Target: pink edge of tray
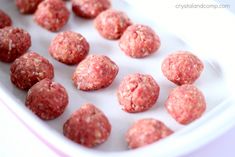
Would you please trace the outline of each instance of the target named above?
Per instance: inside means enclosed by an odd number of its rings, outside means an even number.
[[[59,156],[69,156],[69,155],[57,148],[52,144],[49,142],[38,133],[31,127],[21,118],[20,117],[17,113],[10,108],[5,101],[0,98],[0,103],[1,103],[16,117],[30,132],[35,136],[43,143],[51,150],[56,154]]]

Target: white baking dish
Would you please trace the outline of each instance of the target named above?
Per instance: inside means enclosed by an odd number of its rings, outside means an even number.
[[[47,58],[53,63],[55,70],[55,76],[54,80],[63,84],[66,88],[70,97],[70,103],[64,114],[56,120],[46,122],[39,119],[25,107],[24,102],[26,92],[20,90],[11,84],[9,77],[9,64],[0,63],[0,103],[7,106],[34,134],[60,156],[82,156],[86,157],[95,156],[100,156],[104,157],[109,156],[130,156],[141,157],[146,156],[150,157],[159,156],[176,156],[184,154],[197,148],[205,144],[224,132],[234,125],[235,111],[235,106],[233,97],[231,92],[234,86],[234,75],[233,68],[235,65],[232,52],[235,52],[233,47],[232,40],[235,35],[234,27],[235,17],[227,11],[223,9],[217,10],[178,10],[174,8],[174,3],[165,1],[158,2],[151,0],[137,0],[133,1],[129,0],[123,1],[117,0],[113,0],[113,7],[127,12],[127,13],[135,23],[142,23],[151,26],[161,36],[162,44],[160,51],[153,55],[143,59],[132,59],[124,55],[118,47],[118,41],[109,41],[101,38],[93,26],[91,20],[84,20],[71,15],[70,21],[63,30],[72,30],[82,33],[87,39],[91,46],[90,54],[105,54],[113,59],[120,66],[120,71],[114,83],[108,88],[93,92],[83,92],[76,90],[73,86],[70,78],[76,66],[67,66],[57,62],[49,55],[47,49],[51,39],[55,36],[55,33],[51,33],[41,28],[34,23],[31,16],[24,16],[19,14],[15,6],[13,1],[5,0],[0,0],[0,8],[7,12],[13,19],[15,25],[24,28],[29,31],[32,37],[32,45],[31,50],[39,53]],[[189,50],[193,52],[201,58],[205,65],[205,69],[200,78],[195,84],[202,90],[206,97],[208,106],[206,112],[201,118],[187,126],[180,125],[168,114],[164,108],[164,102],[170,89],[176,86],[165,79],[160,68],[162,60],[170,53],[177,50]],[[64,137],[62,133],[62,126],[65,121],[73,111],[86,102],[91,102],[98,106],[109,118],[112,125],[112,132],[110,137],[107,142],[93,149],[89,149],[72,142]],[[115,94],[116,89],[122,78],[127,74],[134,72],[149,73],[157,80],[160,85],[161,89],[160,97],[156,105],[151,109],[143,113],[133,114],[126,113],[121,110]],[[159,119],[175,131],[175,134],[165,139],[145,147],[134,150],[127,150],[127,146],[124,139],[124,134],[136,119],[151,117]],[[215,3],[210,1],[206,2]]]

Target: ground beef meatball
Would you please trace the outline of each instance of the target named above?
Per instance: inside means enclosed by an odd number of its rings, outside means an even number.
[[[131,57],[136,58],[142,58],[150,55],[158,50],[160,46],[160,41],[159,37],[154,31],[154,30],[147,26],[138,24],[136,24],[128,27],[121,37],[119,42],[119,46],[121,49],[121,50],[125,52],[125,54]]]
[[[65,32],[59,33],[52,41],[50,46],[49,49],[49,53],[57,60],[63,63],[70,65],[79,63],[79,62],[85,58],[89,51],[89,45],[87,41],[81,34],[69,31],[67,31]]]
[[[13,25],[12,24],[12,20],[11,19],[4,11],[0,10],[0,29],[4,28],[5,27]]]
[[[136,148],[140,147],[153,143],[166,137],[172,134],[173,132],[172,130],[168,128],[165,124],[160,121],[153,119],[140,119],[142,120],[138,120],[128,131],[126,135],[126,140],[128,144],[129,148],[133,149]]]
[[[142,112],[147,110],[151,108],[156,102],[158,98],[160,90],[160,88],[156,81],[149,75],[140,74],[136,73],[138,74],[131,74],[125,77],[121,83],[118,89],[117,94],[119,102],[122,107],[124,111],[133,113],[136,112]]]
[[[203,93],[193,85],[184,85],[177,87],[171,91],[166,102],[165,101],[165,106],[167,110],[175,120],[182,124],[186,125],[199,118],[203,114],[206,109],[206,102]]]
[[[63,131],[65,136],[75,142],[85,146],[88,147],[93,147],[102,143],[106,141],[108,138],[110,134],[111,130],[111,126],[107,118],[102,111],[101,111],[93,105],[91,104],[88,104],[81,106],[81,108],[73,113],[71,117],[66,121],[63,127]]]
[[[107,9],[110,8],[111,4],[109,0],[71,0],[72,2],[72,9],[74,13],[78,16],[85,18],[95,18],[98,14]]]
[[[27,95],[26,100],[26,106],[40,118],[44,120],[51,120],[56,118],[61,115],[64,111],[68,104],[68,95],[65,89],[61,84],[54,82],[51,80],[46,78],[37,83],[30,88]]]
[[[96,18],[94,23],[96,28],[100,34],[101,35],[105,38],[108,39],[119,39],[128,26],[131,25],[131,22],[127,15],[124,12],[111,9],[109,9],[99,14]]]
[[[44,0],[16,0],[16,5],[20,12],[24,14],[31,14],[35,12],[39,3],[43,1]]]
[[[2,29],[0,29],[0,60],[4,62],[12,62],[17,58],[19,57],[27,51],[31,45],[31,38],[29,33],[24,30],[20,28],[14,27],[6,27]]]
[[[59,30],[66,24],[69,19],[69,16],[70,14],[68,10],[65,5],[65,3],[61,0],[45,0],[39,4],[34,16],[34,20],[41,26],[46,29],[50,31],[55,32]]]
[[[179,51],[170,55],[163,61],[162,66],[162,70],[163,74],[167,77],[167,79],[178,85],[189,84],[191,84],[195,82],[199,77],[204,67],[202,61],[196,56],[189,52],[185,51]]]
[[[109,58],[107,56],[99,55],[90,55],[81,62],[79,64],[77,67],[75,72],[74,72],[72,80],[73,80],[74,84],[78,89],[86,91],[92,90],[96,90],[107,87],[108,86],[112,83],[115,78],[117,74],[119,69],[117,65]]]
[[[10,71],[10,75],[12,83],[16,85],[18,88],[26,90],[30,88],[36,83],[45,78],[52,79],[54,76],[54,69],[52,64],[46,59],[38,54],[34,52],[30,52],[23,55],[14,61],[11,66]]]

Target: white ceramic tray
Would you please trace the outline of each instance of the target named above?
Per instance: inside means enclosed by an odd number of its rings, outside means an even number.
[[[174,9],[169,9],[167,13],[163,8],[170,4],[164,2],[146,1],[136,0],[134,4],[131,0],[127,1],[115,0],[112,1],[113,8],[125,11],[134,23],[141,23],[151,26],[160,36],[162,45],[159,51],[153,55],[143,59],[133,59],[126,56],[121,51],[118,46],[118,41],[111,41],[103,39],[94,28],[92,20],[85,20],[74,16],[72,13],[68,24],[62,30],[71,30],[83,34],[91,45],[90,54],[103,54],[108,56],[118,64],[120,70],[116,79],[110,87],[100,90],[92,92],[83,92],[76,89],[73,85],[71,80],[71,76],[74,71],[76,66],[68,66],[60,63],[55,60],[49,55],[47,50],[51,40],[56,34],[46,31],[33,22],[31,15],[22,15],[18,13],[13,1],[5,0],[0,0],[0,8],[7,12],[12,18],[15,26],[21,27],[30,32],[32,39],[32,46],[30,50],[37,52],[48,59],[54,65],[55,71],[55,76],[54,80],[64,85],[68,92],[70,100],[69,105],[64,114],[55,120],[49,121],[43,121],[38,118],[25,107],[24,103],[26,92],[20,90],[10,83],[9,72],[10,64],[0,63],[0,103],[5,104],[32,132],[35,136],[41,140],[60,156],[100,156],[104,157],[109,156],[130,156],[141,157],[146,156],[150,157],[159,156],[176,156],[184,154],[201,146],[221,134],[234,124],[235,112],[235,107],[233,98],[230,93],[234,76],[230,71],[234,65],[229,55],[232,50],[229,46],[231,32],[226,36],[228,41],[220,39],[221,46],[228,45],[221,51],[215,40],[216,37],[221,38],[220,31],[227,32],[232,31],[232,26],[225,30],[220,28],[217,35],[210,33],[211,22],[207,25],[208,20],[202,13],[203,18],[204,31],[199,41],[198,32],[200,35],[201,24],[195,24],[197,20],[193,20],[185,19],[185,13],[175,14]],[[189,50],[193,52],[201,58],[205,64],[205,68],[201,76],[196,82],[196,86],[202,90],[205,95],[207,103],[207,109],[205,114],[198,120],[186,126],[179,125],[167,112],[164,107],[164,103],[170,90],[176,86],[167,80],[163,75],[161,71],[161,65],[162,61],[168,54],[178,50]],[[89,149],[72,142],[63,136],[62,131],[63,124],[71,114],[83,104],[88,102],[93,103],[105,113],[111,122],[112,128],[111,135],[107,142],[93,149]],[[150,74],[156,79],[159,84],[161,89],[159,98],[154,107],[147,111],[142,113],[130,114],[122,111],[116,97],[116,90],[120,82],[125,75],[136,72]],[[165,139],[145,147],[134,150],[128,150],[124,137],[127,130],[137,119],[152,117],[161,120],[168,126],[175,131],[175,134]],[[222,20],[235,18],[226,11],[215,13],[223,16]],[[195,13],[187,11],[188,15],[194,17]],[[71,8],[69,2],[67,7]],[[219,48],[215,52],[215,47]]]

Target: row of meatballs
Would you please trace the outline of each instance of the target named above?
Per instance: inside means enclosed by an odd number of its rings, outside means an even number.
[[[63,113],[68,103],[68,96],[66,91],[62,85],[51,80],[54,76],[53,67],[44,57],[32,52],[31,53],[27,53],[15,60],[11,66],[11,81],[18,87],[24,89],[29,89],[26,100],[26,106],[42,119],[47,120],[56,118]],[[64,125],[64,135],[74,141],[89,147],[91,147],[104,142],[108,137],[111,131],[111,126],[106,116],[98,109],[94,105],[86,104],[77,111],[74,112],[69,120]],[[150,75],[137,74],[133,74],[125,77],[121,83],[117,91],[118,99],[123,109],[128,112],[141,112],[149,109],[156,103],[160,90],[158,84]],[[117,65],[107,57],[105,56],[90,55],[80,62],[73,76],[74,83],[79,89],[86,90],[95,90],[109,86],[117,75],[118,69]],[[182,124],[187,124],[200,117],[205,110],[206,105],[205,100],[203,95],[195,86],[186,84],[178,87],[171,91],[165,105],[168,111],[176,120]],[[144,119],[137,122],[131,127],[126,136],[126,139],[130,148],[136,148],[153,142],[169,135],[173,132],[161,122],[153,119]],[[180,58],[184,55],[185,62],[191,61],[186,57],[196,57],[191,54],[183,52],[175,54],[168,57],[163,64],[173,57]],[[149,135],[145,134],[145,139],[143,134],[151,130],[152,127],[156,130],[149,132],[153,137],[149,138]],[[195,67],[196,63],[192,63],[192,67]],[[180,60],[174,60],[175,62],[179,62]],[[35,84],[38,80],[39,82]]]
[[[155,52],[159,49],[161,43],[158,35],[149,27],[145,25],[139,24],[131,24],[126,16],[123,12],[115,10],[108,10],[103,12],[96,18],[95,23],[97,29],[104,36],[108,39],[114,38],[119,39],[119,46],[122,51],[127,55],[131,57],[138,58],[142,58],[147,56]],[[50,54],[56,59],[61,62],[70,65],[76,64],[86,57],[89,51],[90,47],[86,39],[79,33],[69,31],[65,31],[58,34],[53,40],[49,49]],[[25,53],[28,48],[31,44],[30,41],[30,37],[27,32],[21,29],[9,27],[4,29],[0,32],[2,36],[3,43],[2,48],[5,51],[7,51],[14,46],[10,53],[13,54],[8,54],[3,51],[0,55],[1,55],[0,60],[7,62],[12,62],[18,57]],[[2,28],[12,24],[10,18],[4,12],[0,11],[0,21],[6,21],[2,23]],[[8,42],[10,43],[10,47],[6,47],[9,46]],[[18,39],[22,37],[21,41]],[[123,20],[124,17],[127,21]]]
[[[47,120],[55,119],[63,113],[67,106],[69,100],[68,95],[64,87],[60,84],[53,81],[54,73],[53,65],[45,58],[34,52],[24,54],[31,45],[30,35],[25,31],[18,28],[10,27],[2,28],[12,24],[11,19],[1,10],[0,17],[0,36],[0,60],[4,62],[13,62],[11,66],[11,80],[17,87],[25,90],[29,90],[26,99],[26,106],[42,119]],[[141,25],[133,25],[128,17],[122,12],[110,9],[110,2],[106,0],[72,0],[73,11],[77,15],[87,18],[96,18],[94,23],[99,33],[106,39],[120,39],[119,44],[120,48],[129,56],[137,58],[141,58],[149,55],[156,51],[160,46],[160,40],[153,30],[147,26]],[[112,83],[118,73],[118,67],[109,57],[100,55],[87,55],[89,50],[89,44],[81,34],[69,31],[60,33],[53,39],[49,48],[49,52],[54,58],[63,63],[71,65],[79,63],[77,68],[73,75],[72,79],[74,84],[78,89],[86,91],[92,90],[96,90],[107,87]],[[201,91],[191,84],[199,77],[203,69],[203,63],[194,55],[188,52],[181,51],[170,55],[162,62],[162,72],[169,80],[180,86],[175,88],[170,92],[165,104],[166,109],[172,116],[177,121],[182,124],[188,124],[201,116],[206,108],[206,104],[205,99]],[[78,143],[88,147],[92,147],[102,143],[107,140],[111,132],[111,125],[104,113],[92,104],[84,104],[79,110],[75,111],[65,123],[63,128],[65,136]],[[136,73],[126,76],[121,83],[117,91],[117,96],[122,109],[130,113],[141,112],[148,110],[155,104],[159,96],[160,90],[159,86],[155,80],[149,75]],[[15,1],[21,13],[33,13],[36,9],[35,16],[35,21],[43,27],[51,31],[58,31],[68,21],[69,13],[61,0],[48,0],[40,1],[27,0],[23,1]],[[126,135],[126,140],[130,148],[135,148],[152,143],[173,133],[173,131],[160,121],[153,119],[143,119],[136,122],[128,131]],[[33,5],[27,5],[31,3],[39,6],[29,11]]]
[[[131,27],[129,27],[132,23],[128,16],[124,12],[113,9],[109,9],[111,6],[111,2],[108,0],[72,0],[72,9],[75,14],[76,15],[83,18],[95,18],[94,24],[100,35],[107,39],[116,40],[123,36],[120,41],[120,48],[129,56],[138,58],[147,56],[156,51],[160,46],[160,42],[159,38],[152,29],[146,26],[138,25]],[[16,3],[21,13],[34,13],[34,19],[39,25],[48,30],[53,32],[58,31],[68,22],[69,16],[69,12],[62,0],[17,0]],[[129,30],[122,36],[122,34],[127,28]],[[126,44],[127,40],[130,44]],[[130,45],[134,44],[134,46]]]
[[[42,80],[33,85],[29,90],[26,99],[26,106],[42,119],[47,120],[55,119],[63,113],[68,104],[68,95],[64,87],[58,83],[52,82],[53,74],[53,66],[44,58],[35,53],[31,52],[26,54],[15,60],[11,66],[11,81],[20,88],[19,84],[27,82],[28,83],[36,77],[36,80]],[[98,109],[93,105],[87,104],[80,108],[79,110],[72,114],[71,118],[64,124],[64,135],[78,143],[91,147],[104,142],[108,137],[111,130],[111,126],[106,116]],[[130,74],[123,79],[117,91],[118,98],[123,110],[131,113],[136,112],[142,112],[151,108],[156,102],[158,98],[160,89],[157,83],[150,75],[138,74]],[[165,103],[165,106],[168,112],[181,124],[188,124],[201,116],[206,108],[206,104],[205,99],[201,91],[197,89],[194,85],[184,84],[172,90],[169,95]],[[76,81],[73,83],[81,83],[91,91],[90,87],[95,87],[95,90],[106,87],[111,84],[117,73],[117,65],[105,56],[90,55],[79,64],[73,76],[81,79],[80,81]],[[139,121],[131,127],[126,136],[130,148],[135,148],[164,137],[171,134],[173,131],[166,127],[163,123],[153,119],[146,119]],[[139,136],[147,132],[141,129],[142,127],[147,129],[152,127],[156,129],[154,132],[151,132],[152,136],[156,136],[156,138],[146,139]],[[45,70],[48,72],[43,76],[44,72],[40,70]],[[95,115],[98,111],[99,116]],[[41,76],[43,78],[38,78],[37,76]],[[96,88],[98,84],[100,88]],[[93,120],[92,116],[96,116]],[[147,134],[145,138],[149,138]],[[138,140],[138,137],[143,140]],[[110,73],[106,71],[113,71]]]
[[[160,88],[156,81],[149,75],[139,74],[133,74],[125,77],[119,87],[117,95],[118,95],[119,101],[122,106],[123,110],[130,112],[141,112],[147,110],[153,106],[157,100],[159,95]],[[76,87],[81,90],[85,91],[96,90],[107,87],[112,83],[116,76],[118,72],[119,68],[109,57],[101,55],[89,55],[82,61],[78,65],[72,77],[73,82]],[[52,64],[45,58],[34,52],[30,52],[32,53],[27,53],[18,58],[12,63],[11,68],[11,80],[18,88],[26,90],[30,88],[36,83],[44,78],[53,79],[54,75],[54,70]],[[171,55],[165,59],[162,65],[162,70],[164,75],[167,77],[171,70],[173,72],[170,79],[168,76],[168,79],[173,81],[177,84],[190,84],[194,82],[199,75],[195,76],[195,71],[198,75],[199,70],[194,68],[198,65],[198,58],[190,53],[184,52],[179,52]],[[172,77],[175,72],[176,69],[179,73],[172,79]],[[172,59],[174,63],[168,64]],[[190,76],[185,75],[187,72]],[[180,74],[181,71],[184,75]],[[181,67],[186,66],[188,67]]]
[[[43,76],[43,74],[39,71],[32,71],[33,67],[37,70],[42,66],[44,70],[49,69],[47,74],[43,77],[52,77],[50,78],[43,79],[32,86],[29,90],[26,99],[26,106],[42,119],[47,120],[56,118],[63,113],[68,104],[68,95],[64,87],[58,83],[52,82],[53,74],[53,68],[48,61],[37,54],[32,52],[26,54],[15,60],[11,67],[11,79],[14,84],[25,82],[29,82],[31,78],[26,78],[31,74]],[[105,141],[108,137],[111,131],[111,126],[106,116],[98,109],[94,105],[89,104],[82,106],[77,112],[76,110],[64,125],[64,135],[74,141],[89,147],[92,147]],[[150,75],[138,74],[130,74],[123,79],[117,91],[118,98],[123,110],[131,113],[136,112],[142,112],[151,108],[156,102],[158,98],[160,89],[157,83]],[[206,103],[202,92],[193,85],[185,84],[174,88],[170,93],[165,103],[165,107],[175,120],[182,124],[188,124],[201,116],[206,108]],[[81,83],[90,90],[90,87],[96,87],[96,89],[104,88],[111,84],[117,73],[117,66],[107,56],[101,56],[91,55],[84,59],[78,66],[73,76],[82,79],[77,83]],[[145,119],[137,122],[130,128],[126,136],[126,139],[130,148],[136,148],[153,142],[171,134],[174,132],[161,122],[153,119]],[[153,132],[149,132],[149,134],[156,138],[149,138],[148,131],[152,128],[156,128]],[[110,74],[107,70],[112,71]],[[17,68],[17,72],[13,71]],[[30,73],[27,69],[31,69]],[[14,74],[18,72],[18,76]],[[39,63],[44,64],[44,65],[37,64]],[[97,85],[101,87],[97,88]],[[29,81],[24,81],[28,79]],[[77,81],[75,81],[76,86]]]
[[[120,39],[119,46],[123,52],[127,55],[131,57],[138,58],[142,58],[147,56],[157,51],[161,44],[159,37],[151,28],[145,25],[137,24],[133,24],[129,18],[124,12],[113,9],[108,9],[110,6],[110,2],[106,0],[96,0],[92,1],[82,0],[75,0],[74,2],[72,1],[73,6],[73,10],[76,10],[74,6],[77,6],[73,3],[79,4],[81,11],[90,10],[89,13],[97,12],[92,18],[96,17],[94,21],[94,26],[98,31],[100,35],[107,39],[114,40]],[[62,15],[66,16],[63,10],[67,10],[66,11],[69,16],[69,12],[66,7],[64,2],[61,0],[44,0],[39,5],[39,1],[32,4],[31,5],[26,3],[28,0],[26,2],[22,1],[17,1],[17,4],[22,2],[22,5],[18,5],[20,9],[20,11],[24,13],[25,10],[31,6],[38,5],[37,10],[34,15],[34,20],[41,26],[51,31],[57,31],[61,28],[62,22],[63,26],[68,19],[67,17],[63,23],[61,19],[65,19]],[[61,40],[69,42],[76,44],[80,44],[80,57],[76,51],[68,58],[74,58],[69,60],[70,59],[65,60],[64,57],[68,53],[62,53],[63,57],[56,55],[57,59],[67,64],[77,64],[86,55],[89,50],[89,46],[86,41],[81,34],[66,33],[59,36],[57,40]],[[2,11],[0,11],[0,21],[4,21],[6,27],[12,24],[11,19]],[[91,9],[92,7],[105,5],[105,2],[109,4],[108,7],[103,7],[103,9],[97,9],[100,11],[95,11]],[[72,46],[69,50],[75,50]],[[26,5],[28,7],[22,7]],[[83,5],[86,6],[83,9]],[[79,43],[79,39],[81,43]]]
[[[25,14],[34,14],[34,20],[42,27],[50,31],[55,32],[60,30],[67,23],[69,19],[70,13],[65,4],[62,0],[15,0],[16,5],[20,13]],[[111,2],[108,0],[71,0],[72,5],[72,9],[75,14],[76,15],[80,17],[90,19],[94,18],[100,13],[105,10],[106,10],[111,7]]]

